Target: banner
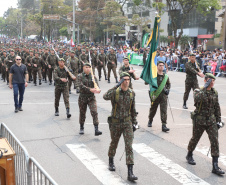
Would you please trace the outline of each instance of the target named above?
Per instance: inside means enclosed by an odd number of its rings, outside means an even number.
[[[138,55],[137,53],[134,53],[129,56],[130,60],[130,64],[139,65],[143,65],[143,54]]]
[[[142,47],[143,49],[145,45],[146,45],[149,33],[147,33],[143,36]]]

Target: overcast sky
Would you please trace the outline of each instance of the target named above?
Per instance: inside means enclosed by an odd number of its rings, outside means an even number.
[[[1,1],[0,4],[0,17],[2,17],[5,11],[8,11],[6,10],[10,7],[17,8],[17,6],[18,0],[0,0]]]

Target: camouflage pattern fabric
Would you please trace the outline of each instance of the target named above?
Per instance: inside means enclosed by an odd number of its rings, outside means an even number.
[[[117,58],[115,54],[111,54],[111,53],[107,55],[107,61],[108,75],[108,79],[110,79],[110,74],[112,69],[115,78],[117,78],[116,67],[117,69]],[[113,61],[114,63],[115,64],[112,63]]]
[[[44,53],[42,56],[43,64],[42,75],[45,80],[46,80],[48,70],[47,59],[47,58],[49,54],[48,53]]]
[[[78,59],[79,58],[73,57],[74,58],[70,57],[66,62],[68,66],[66,66],[72,70],[72,74],[77,78],[78,76],[79,69],[81,68],[81,65]],[[76,78],[75,82],[74,80],[73,82],[75,86],[76,87],[80,86],[78,85],[78,81]],[[71,89],[72,81],[72,79],[69,79],[69,89]]]
[[[42,59],[38,57],[39,58],[33,57],[31,61],[32,64],[32,68],[34,81],[36,84],[37,78],[37,74],[38,72],[38,77],[40,81],[42,78],[42,70],[41,72],[43,64],[43,63]],[[37,66],[36,68],[34,65],[35,63]]]
[[[101,75],[101,70],[103,69],[104,70],[104,74],[106,77],[106,55],[104,54],[99,54],[97,57],[97,66],[99,78],[103,75]]]
[[[132,68],[130,66],[126,67],[123,65],[124,66],[120,67],[118,73],[119,71],[119,75],[123,72],[128,72],[130,75],[130,81],[129,88],[133,89],[131,79],[132,77],[135,81],[135,77],[133,73],[129,73],[128,71]]]

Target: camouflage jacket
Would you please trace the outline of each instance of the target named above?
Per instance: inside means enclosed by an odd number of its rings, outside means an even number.
[[[91,62],[92,66],[97,66],[97,55],[94,53],[90,54],[91,56]],[[87,58],[88,60],[89,62],[89,54]]]
[[[53,55],[50,54],[47,58],[47,60],[46,60],[48,65],[52,66],[50,67],[54,69],[55,68],[58,66],[58,59],[56,55],[55,54]]]
[[[106,55],[104,54],[99,54],[97,57],[97,64],[98,66],[102,66],[106,65]],[[101,64],[101,62],[102,62],[102,63]]]
[[[211,90],[207,90],[203,88],[199,89],[195,89],[194,94],[194,104],[196,108],[194,112],[197,114],[196,117],[198,124],[205,125],[209,125],[214,124],[221,121],[221,112],[219,103],[218,99],[218,95],[217,91],[213,88]]]
[[[21,59],[25,61],[28,56],[30,56],[30,53],[25,52],[25,54],[24,52],[22,58],[24,59]]]
[[[5,63],[5,59],[8,57],[5,57],[4,55],[2,56],[1,57],[2,66],[5,66],[6,67]]]
[[[26,61],[25,59],[25,64],[28,68],[32,67],[32,58],[35,56],[29,56],[31,55],[27,56]],[[29,64],[31,65],[28,65]]]
[[[84,62],[85,63],[89,62],[88,59],[87,55],[85,54],[80,54],[79,59],[79,60],[82,64]]]
[[[132,77],[134,80],[135,78],[133,73],[131,73],[128,72],[131,68],[132,70],[133,68],[129,66],[127,67],[125,67],[124,64],[121,68],[120,66],[118,73],[119,71],[119,75],[123,72],[127,72],[131,75],[129,76]]]
[[[114,65],[118,66],[117,65],[117,59],[116,54],[111,54],[110,52],[107,56],[107,60],[108,64],[112,65],[112,62],[116,63]]]
[[[33,57],[31,61],[32,65],[33,70],[34,69],[38,69],[43,68],[43,62],[41,58],[39,57],[37,57],[39,58]],[[35,63],[37,66],[36,68],[34,65]]]
[[[42,56],[42,59],[45,65],[47,65],[47,59],[49,55],[48,53],[46,54],[45,52]]]
[[[89,96],[94,96],[94,92],[93,94],[90,90],[92,88],[94,88],[94,82],[93,84],[91,73],[88,74],[88,75],[83,72],[82,73],[78,75],[78,84],[80,88],[80,96],[84,96],[82,95]],[[96,78],[95,76],[95,81],[98,86],[98,83]]]
[[[199,71],[197,67],[196,68],[196,64],[189,61],[189,63],[188,61],[185,65],[186,69],[186,80],[197,80],[197,74]]]
[[[132,124],[137,124],[136,116],[135,101],[135,92],[131,89],[130,88],[126,91],[123,91],[120,86],[119,89],[119,99],[116,103],[116,91],[117,87],[113,87],[113,88],[108,90],[103,96],[104,99],[107,100],[111,100],[112,106],[111,116],[116,119],[125,119],[129,117],[131,117],[131,120]],[[115,115],[114,117],[115,105],[117,104]],[[132,93],[133,97],[131,101],[130,93]]]
[[[68,61],[70,63],[68,64],[69,68],[73,71],[73,74],[77,75],[79,71],[79,70],[81,67],[80,63],[77,57],[71,58],[72,57],[68,58],[68,59],[65,63],[65,65]]]
[[[61,78],[65,78],[68,79],[69,77],[69,75],[64,68],[62,69],[59,67],[57,67],[54,71],[53,77],[54,77],[55,82],[55,86],[62,87],[62,88],[67,87],[68,82],[65,82],[61,81]]]
[[[61,55],[60,53],[58,54],[59,58],[63,58],[64,54],[62,53]]]
[[[76,50],[75,55],[76,53],[77,58],[79,58],[79,57],[82,53],[82,51],[80,50]]]
[[[158,87],[159,87],[163,80],[165,76],[165,74],[161,75],[157,74],[157,81]],[[169,78],[168,79],[166,83],[165,87],[168,91],[169,89],[170,91],[171,85]],[[164,88],[163,90],[160,94],[158,98],[160,98],[165,95],[165,93]]]
[[[9,55],[5,60],[6,69],[7,67],[8,69],[9,70],[12,65],[16,63],[15,58],[16,58],[15,54],[14,56]]]

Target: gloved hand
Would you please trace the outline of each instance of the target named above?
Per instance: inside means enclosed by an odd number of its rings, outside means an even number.
[[[205,89],[208,88],[209,84],[210,85],[212,81],[211,77],[205,84],[204,87]]]
[[[117,88],[124,82],[124,78],[122,78],[118,83],[116,86]]]
[[[164,87],[165,95],[169,95],[170,90],[165,88]]]
[[[222,120],[221,122],[217,122],[217,125],[218,129],[223,128],[225,124]]]
[[[134,133],[137,129],[136,130],[136,125],[133,124],[133,131]]]

